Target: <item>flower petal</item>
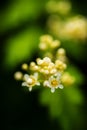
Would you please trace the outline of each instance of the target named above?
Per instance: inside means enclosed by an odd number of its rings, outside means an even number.
[[[55,88],[51,88],[51,92],[54,93],[55,92]]]
[[[29,76],[28,74],[25,74],[24,77],[25,80],[28,80]]]
[[[29,87],[29,91],[32,91],[32,87]]]
[[[59,87],[57,88],[63,89],[65,87],[61,84],[57,86]]]
[[[27,84],[28,83],[24,82],[23,81],[22,86],[27,86]]]

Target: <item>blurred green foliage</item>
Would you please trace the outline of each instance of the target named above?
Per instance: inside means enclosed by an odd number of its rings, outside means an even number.
[[[21,25],[28,20],[29,21],[33,21],[37,19],[41,14],[42,11],[44,10],[45,0],[42,2],[40,1],[42,0],[35,0],[37,1],[33,0],[24,0],[26,1],[22,0],[17,0],[12,2],[11,0],[11,4],[6,8],[8,9],[4,10],[1,16],[0,32],[2,32],[11,28],[16,27]]]
[[[87,50],[86,39],[83,41],[79,41],[65,40],[61,39],[62,43],[62,46],[65,48],[68,55],[69,56],[70,54],[70,57],[74,57],[74,59],[78,62],[85,63],[86,62],[85,58],[86,60],[86,52]]]
[[[31,28],[28,28],[22,32],[21,32],[17,35],[16,36],[11,38],[12,39],[8,39],[6,47],[6,56],[5,61],[4,61],[7,66],[13,67],[17,65],[23,61],[24,59],[24,62],[27,58],[29,61],[31,56],[32,58],[32,52],[34,52],[38,47],[38,41],[40,34],[41,36],[41,31],[38,27],[38,29],[35,27]]]

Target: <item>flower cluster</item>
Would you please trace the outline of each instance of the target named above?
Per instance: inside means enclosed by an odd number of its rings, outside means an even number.
[[[54,39],[49,35],[44,35],[40,37],[40,41],[39,48],[42,50],[52,49],[56,48],[60,46],[60,41],[56,40],[52,40]]]
[[[21,73],[23,72],[16,72],[14,75],[15,79],[24,81],[22,82],[22,86],[24,86],[28,87],[29,91],[31,91],[34,86],[42,86],[46,88],[50,88],[52,93],[56,91],[54,90],[58,88],[63,89],[65,83],[66,84],[72,84],[74,82],[73,77],[68,74],[65,74],[64,76],[65,70],[67,67],[66,62],[65,64],[66,59],[65,50],[63,48],[59,48],[58,50],[58,48],[60,45],[60,41],[54,40],[53,39],[50,35],[44,35],[40,37],[40,42],[39,47],[42,53],[42,50],[46,55],[47,53],[47,52],[52,55],[52,57],[48,56],[46,56],[42,58],[37,58],[35,62],[31,62],[29,65],[25,63],[22,66],[22,70],[24,70],[27,72],[24,74]],[[69,83],[68,81],[69,78]]]
[[[67,40],[71,40],[78,41],[80,40],[83,41],[87,39],[87,18],[82,15],[76,14],[73,13],[72,6],[70,2],[68,1],[60,0],[62,1],[51,0],[51,1],[49,0],[47,4],[46,5],[46,10],[50,15],[50,17],[48,19],[47,25],[49,29],[50,32],[59,38]]]
[[[73,17],[72,17],[67,20],[64,24],[63,26],[65,27],[60,31],[60,36],[62,37],[63,35],[64,38],[71,39],[75,39],[82,40],[86,39],[87,35],[86,29],[87,27],[87,22],[86,18],[77,16]]]
[[[75,40],[79,40],[83,41],[86,40],[87,36],[86,27],[87,29],[87,19],[82,16],[75,16],[68,18],[64,21],[58,17],[56,16],[50,16],[50,18],[48,20],[48,25],[50,32],[51,32],[56,36],[60,38],[67,39]]]

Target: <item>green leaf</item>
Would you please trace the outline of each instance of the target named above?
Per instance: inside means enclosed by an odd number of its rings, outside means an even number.
[[[78,61],[81,62],[81,61],[85,63],[86,53],[86,47],[87,47],[85,43],[86,43],[86,40],[82,41],[74,41],[61,39],[62,43],[62,45],[66,50],[67,54],[69,55]]]
[[[82,116],[80,112],[81,109],[80,108],[83,103],[83,96],[79,88],[79,85],[81,85],[83,80],[83,76],[79,70],[75,67],[72,65],[71,64],[67,70],[71,74],[76,77],[76,82],[71,86],[65,86],[63,90],[58,89],[53,93],[51,93],[49,87],[48,89],[44,88],[40,94],[39,100],[42,105],[47,107],[48,109],[49,114],[52,119],[56,119],[60,124],[62,129],[65,130],[71,130],[71,128],[75,129],[75,126],[79,128],[80,128],[80,124],[78,127],[78,122],[82,122]]]
[[[74,85],[78,86],[82,84],[84,80],[84,76],[83,75],[77,67],[72,64],[68,64],[67,70],[65,71],[68,71],[71,75],[75,77],[75,84]]]
[[[5,47],[6,47],[5,50],[5,58],[4,62],[6,66],[10,67],[14,67],[18,64],[22,62],[23,60],[30,59],[31,56],[34,51],[38,48],[39,39],[40,33],[41,35],[41,30],[38,28],[39,29],[35,28],[27,28],[29,29],[25,30],[24,31],[20,33],[15,36],[12,37],[8,39],[7,44]]]
[[[34,1],[36,0],[17,0],[10,3],[12,4],[9,4],[9,8],[5,9],[2,13],[2,15],[0,23],[1,27],[0,26],[0,31],[2,32],[11,28],[17,27],[18,26],[22,24],[27,21],[31,21],[37,19],[38,17],[41,13],[44,7],[45,1],[42,2],[39,0]]]
[[[56,91],[55,93],[51,93],[50,89],[47,89],[43,88],[45,89],[41,92],[40,96],[39,100],[40,98],[40,103],[43,105],[47,106],[49,110],[48,109],[49,115],[50,113],[52,117],[58,117],[62,112],[62,108],[61,95],[60,97],[61,93],[61,90]]]

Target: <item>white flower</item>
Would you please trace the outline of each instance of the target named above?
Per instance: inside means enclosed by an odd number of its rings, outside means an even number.
[[[58,88],[63,89],[63,85],[61,83],[61,75],[62,74],[59,73],[55,74],[55,75],[50,77],[49,79],[44,81],[43,85],[48,87],[52,89],[51,90],[52,93],[56,91],[54,90]]]
[[[26,74],[24,76],[24,83],[23,81],[22,86],[25,86],[29,88],[29,91],[31,91],[33,86],[38,85],[40,85],[40,82],[38,80],[38,73],[34,73],[34,75],[30,75]]]

